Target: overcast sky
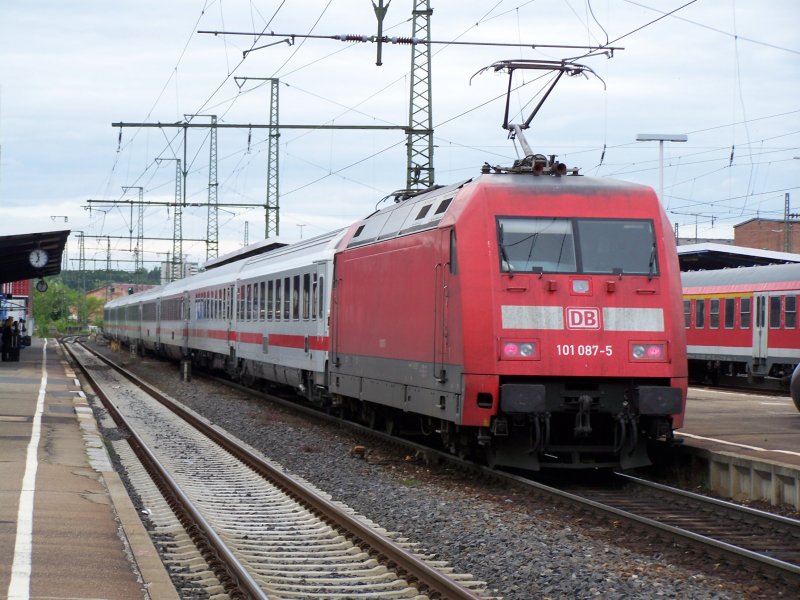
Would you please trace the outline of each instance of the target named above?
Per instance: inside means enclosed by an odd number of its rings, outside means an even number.
[[[131,229],[130,205],[91,204],[87,201],[137,199],[137,191],[123,192],[123,186],[142,186],[144,201],[169,203],[175,196],[175,162],[155,159],[184,157],[183,138],[178,129],[112,128],[112,121],[177,123],[190,114],[217,115],[220,123],[268,123],[269,89],[253,80],[237,86],[234,77],[278,77],[281,124],[404,125],[408,122],[410,46],[385,45],[382,66],[376,66],[376,45],[298,38],[243,55],[244,50],[285,39],[201,34],[197,30],[332,35],[375,35],[378,26],[370,0],[154,0],[0,2],[0,235],[69,228],[89,236],[109,236],[115,267],[128,268]],[[611,44],[625,49],[581,61],[600,77],[562,78],[526,135],[534,151],[553,155],[584,173],[659,186],[658,143],[634,141],[638,133],[688,134],[688,143],[665,144],[663,203],[682,236],[731,237],[733,225],[754,217],[783,218],[785,193],[790,193],[792,212],[800,212],[800,8],[798,0],[698,0],[657,21],[688,0],[491,0],[487,3],[432,0],[431,39],[438,41],[579,45]],[[405,136],[399,131],[282,131],[280,137],[280,238],[289,242],[349,224],[372,211],[384,196],[405,185]],[[476,176],[482,163],[510,164],[517,152],[501,127],[507,76],[490,71],[473,77],[480,69],[500,59],[559,59],[581,54],[578,50],[435,44],[432,48],[435,183],[446,184]],[[263,204],[266,192],[266,130],[218,130],[218,197],[220,204]],[[255,207],[220,210],[220,253],[235,249],[264,238],[264,209]],[[187,137],[187,202],[204,203],[208,198],[208,129],[191,129]],[[541,73],[528,72],[514,82],[527,83],[512,96],[513,121],[524,119],[542,89]],[[386,36],[410,36],[412,0],[392,0],[383,26]],[[172,238],[173,209],[156,205],[145,208],[144,236]],[[183,221],[184,238],[206,239],[206,209],[186,208]],[[144,260],[163,260],[172,242],[144,241]],[[86,237],[86,257],[105,261],[107,241]],[[202,262],[207,254],[205,241],[184,243],[189,259]],[[77,258],[77,241],[69,239],[70,257]]]

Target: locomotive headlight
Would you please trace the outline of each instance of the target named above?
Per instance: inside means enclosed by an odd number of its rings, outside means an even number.
[[[503,358],[513,358],[519,355],[519,345],[512,342],[508,342],[503,344]]]
[[[538,343],[534,340],[501,340],[500,347],[500,358],[503,360],[539,360],[538,349]]]
[[[571,281],[572,287],[572,292],[576,294],[587,294],[590,290],[590,284],[589,280],[583,279],[574,279]]]
[[[633,343],[631,346],[631,359],[639,361],[652,361],[661,362],[666,360],[666,345],[663,343]]]

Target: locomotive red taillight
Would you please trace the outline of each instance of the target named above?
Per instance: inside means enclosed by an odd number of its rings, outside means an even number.
[[[633,343],[631,346],[631,358],[636,361],[648,361],[663,362],[667,360],[666,347],[664,343]]]
[[[534,340],[501,340],[501,349],[500,358],[504,360],[539,360],[538,345]]]

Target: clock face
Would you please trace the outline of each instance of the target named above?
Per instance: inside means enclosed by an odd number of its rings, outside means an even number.
[[[29,259],[32,266],[36,268],[41,268],[46,265],[48,260],[48,256],[46,252],[42,249],[34,249],[30,254]]]
[[[43,280],[39,280],[36,284],[36,290],[42,293],[43,293],[47,291],[48,287],[47,283],[42,279]]]

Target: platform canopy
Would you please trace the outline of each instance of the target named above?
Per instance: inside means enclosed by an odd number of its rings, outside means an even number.
[[[0,284],[55,275],[61,272],[62,255],[71,230],[31,233],[6,236],[0,236]],[[36,259],[32,263],[31,256],[38,249],[45,253],[37,253]]]
[[[677,247],[681,272],[696,270],[707,270],[775,264],[800,263],[800,254],[774,251],[724,244],[711,243],[681,245]]]

